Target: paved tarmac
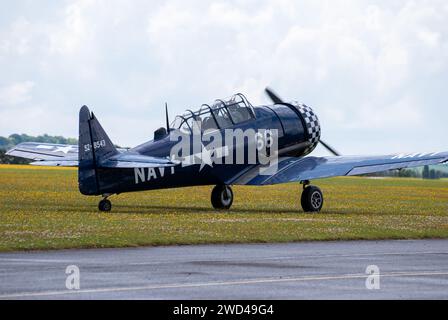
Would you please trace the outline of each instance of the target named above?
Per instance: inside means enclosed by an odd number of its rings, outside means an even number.
[[[0,253],[0,299],[448,299],[448,240],[417,240],[413,241],[361,241],[309,242],[278,244],[247,244],[186,246],[48,251]],[[72,286],[77,283],[73,278],[77,272],[66,275],[66,268],[74,264],[79,270],[79,290],[66,288],[67,277],[71,276],[68,281]],[[367,267],[372,265],[371,270],[379,269],[380,276],[371,276],[368,280]],[[371,287],[380,289],[367,289],[366,280]]]

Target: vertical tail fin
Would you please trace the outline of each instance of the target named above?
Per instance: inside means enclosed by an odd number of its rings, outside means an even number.
[[[99,163],[104,160],[119,153],[94,115],[85,105],[80,109],[79,118],[79,162],[78,175],[79,189],[82,194],[89,195],[96,195],[101,194],[100,185],[97,173],[97,168]]]

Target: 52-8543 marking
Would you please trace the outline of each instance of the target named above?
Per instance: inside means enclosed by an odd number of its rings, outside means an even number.
[[[101,148],[106,147],[106,143],[104,139],[103,140],[95,141],[93,143],[93,147],[94,149],[98,149]],[[84,147],[84,151],[87,152],[91,151],[92,147],[91,148],[91,144],[85,144]]]

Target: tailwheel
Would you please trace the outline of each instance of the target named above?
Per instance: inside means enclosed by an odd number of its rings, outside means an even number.
[[[322,191],[317,187],[312,185],[305,185],[302,194],[301,199],[301,203],[302,207],[305,212],[319,212],[323,206],[323,202],[324,200]]]
[[[100,211],[104,212],[108,212],[111,211],[112,207],[110,200],[106,199],[102,199],[99,203],[98,207]]]
[[[211,195],[211,200],[212,206],[216,209],[229,209],[231,206],[233,202],[233,192],[231,188],[231,187],[223,185],[218,185],[213,188]]]

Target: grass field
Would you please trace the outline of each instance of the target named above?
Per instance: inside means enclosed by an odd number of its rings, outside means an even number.
[[[0,251],[36,249],[79,248],[182,244],[254,242],[283,242],[309,240],[359,239],[448,238],[448,180],[427,181],[408,179],[390,179],[340,178],[315,181],[322,189],[326,197],[323,211],[317,214],[304,214],[300,206],[300,184],[291,184],[261,187],[234,187],[235,199],[232,209],[226,212],[217,212],[211,209],[210,200],[211,187],[202,187],[154,191],[112,196],[113,212],[100,214],[97,210],[98,197],[87,197],[80,195],[77,189],[77,171],[70,169],[2,165],[0,169]]]

